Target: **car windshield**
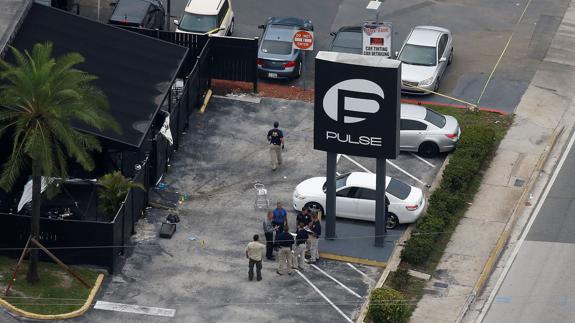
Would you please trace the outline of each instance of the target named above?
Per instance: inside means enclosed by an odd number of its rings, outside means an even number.
[[[200,15],[189,13],[184,13],[180,22],[178,28],[185,31],[201,33],[206,33],[213,30],[217,27],[217,16],[213,15]]]
[[[411,65],[432,66],[436,66],[436,48],[434,47],[413,45],[411,44],[406,44],[403,49],[401,53],[399,58],[403,63]]]
[[[348,174],[339,175],[341,176],[336,177],[336,191],[343,187],[347,186],[346,185],[347,180],[350,174],[351,173],[346,173]],[[325,182],[322,189],[323,189],[323,192],[326,192],[327,182]]]
[[[362,53],[362,37],[361,33],[353,32],[339,32],[334,40],[333,44],[332,51],[338,52],[353,53]]]
[[[412,187],[396,179],[392,178],[391,178],[389,183],[386,189],[386,192],[391,194],[399,199],[404,200],[410,195]]]
[[[446,123],[446,119],[444,115],[438,113],[430,109],[426,109],[426,115],[424,119],[429,122],[438,127],[438,128],[442,128],[444,127]]]
[[[265,53],[281,55],[287,55],[291,54],[292,48],[292,43],[290,42],[275,40],[264,40],[262,43],[261,47],[261,51]]]

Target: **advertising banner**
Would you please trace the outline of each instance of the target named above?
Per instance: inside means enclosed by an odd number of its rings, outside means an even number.
[[[392,45],[392,24],[383,22],[381,23],[366,22],[363,26],[363,55],[372,56],[376,56],[391,57]]]

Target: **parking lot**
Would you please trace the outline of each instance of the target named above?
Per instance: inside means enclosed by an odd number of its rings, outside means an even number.
[[[294,186],[305,178],[325,175],[325,153],[313,150],[313,110],[311,104],[295,101],[264,99],[258,104],[221,98],[213,98],[205,114],[194,114],[182,147],[175,155],[168,175],[164,180],[169,189],[190,194],[190,201],[182,203],[178,211],[182,220],[172,240],[157,239],[160,224],[168,212],[154,209],[139,224],[134,252],[127,260],[123,270],[108,282],[99,300],[123,304],[155,307],[175,310],[175,316],[169,317],[92,310],[78,322],[106,321],[111,322],[270,322],[313,322],[344,321],[355,318],[365,297],[380,275],[382,268],[321,259],[316,266],[290,276],[278,276],[275,272],[278,263],[264,260],[263,282],[248,282],[244,249],[254,233],[261,233],[265,211],[254,209],[255,196],[254,183],[259,180],[266,185],[271,201],[285,201],[290,224],[295,221],[295,212],[289,207]],[[282,166],[275,173],[270,170],[266,133],[274,119],[279,121],[286,134],[286,149]],[[403,154],[394,162],[414,174],[423,182],[430,182],[434,172],[439,168],[442,158],[422,161],[409,154]],[[345,231],[354,221],[338,221],[338,237],[348,244],[362,240],[373,245],[373,223],[355,223],[369,228],[365,237]],[[338,172],[374,170],[372,160],[341,156],[338,165]],[[411,184],[422,185],[393,167],[389,167],[389,173]],[[391,250],[404,228],[389,231],[387,250]]]

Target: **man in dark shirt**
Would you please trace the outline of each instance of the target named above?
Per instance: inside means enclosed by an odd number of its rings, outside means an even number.
[[[277,167],[277,165],[281,165],[282,161],[282,151],[284,148],[284,139],[283,132],[279,128],[279,122],[275,121],[274,124],[274,128],[268,131],[267,138],[269,143],[270,149],[270,153],[272,170],[275,171]]]
[[[309,235],[305,228],[303,223],[300,223],[296,235],[296,245],[294,253],[294,265],[293,263],[294,268],[299,268],[300,270],[304,270],[306,245]]]
[[[321,235],[321,223],[317,214],[313,214],[313,220],[309,226],[310,231],[313,233],[309,235],[310,247],[310,258],[309,263],[315,263],[319,259],[318,240]]]
[[[304,227],[308,226],[311,222],[311,213],[308,208],[304,207],[302,211],[303,212],[299,212],[296,217],[296,224],[299,228],[299,224],[301,223],[305,226]]]
[[[287,264],[287,270],[289,275],[293,275],[292,262],[292,246],[294,242],[293,236],[288,232],[288,227],[286,224],[283,231],[276,236],[276,241],[279,247],[278,258],[278,264],[277,275],[284,275],[284,268]]]

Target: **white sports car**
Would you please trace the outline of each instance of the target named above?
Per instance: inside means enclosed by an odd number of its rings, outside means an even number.
[[[375,221],[376,174],[364,172],[354,172],[337,176],[336,181],[336,208],[338,217],[371,221]],[[421,215],[426,203],[422,190],[411,186],[391,177],[386,177],[386,197],[389,201],[387,229],[395,228],[398,224],[415,222]],[[293,208],[299,211],[306,207],[324,212],[326,203],[326,177],[314,177],[299,183],[293,193]]]

